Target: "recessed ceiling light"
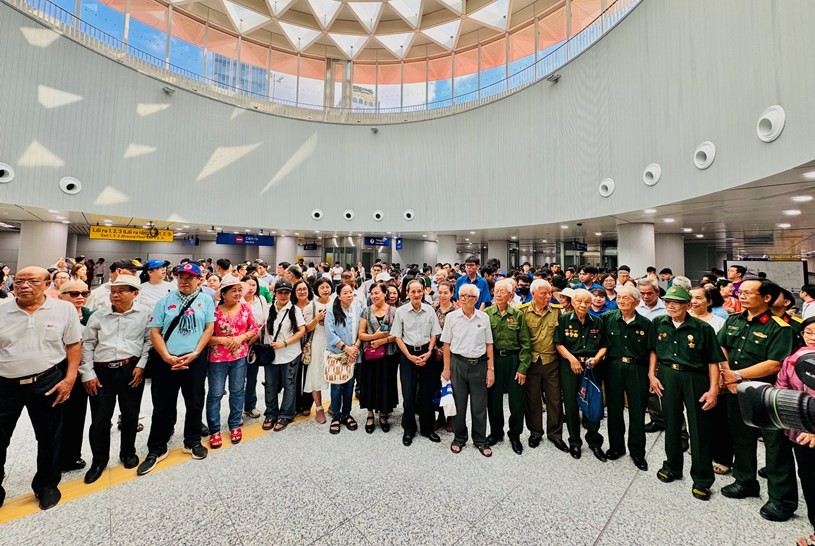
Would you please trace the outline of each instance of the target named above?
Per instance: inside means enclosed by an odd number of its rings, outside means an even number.
[[[465,241],[470,241],[470,239],[469,238],[465,238]]]
[[[232,232],[235,234],[239,234],[241,232],[237,231]]]
[[[815,171],[809,171],[811,172],[804,173],[803,176],[805,178],[811,180],[815,180]]]
[[[471,235],[477,233],[474,231],[470,231],[470,233]]]
[[[662,220],[666,223],[673,223],[675,220],[672,218],[665,218]]]
[[[644,213],[651,214],[653,214],[657,212],[657,210],[655,209],[650,208],[648,209],[644,209]]]
[[[247,233],[251,233],[252,230],[250,229],[245,229],[246,234]]]
[[[186,229],[190,227],[189,225],[185,225],[182,227]]]
[[[561,225],[560,228],[563,229],[568,229],[568,225]]]
[[[791,224],[787,223],[780,223],[776,226],[782,229],[786,229],[791,227]]]
[[[791,209],[787,210],[784,210],[783,213],[788,216],[796,216],[801,214],[801,211],[797,209]]]
[[[176,232],[175,235],[178,236],[182,236],[186,234],[183,232]]]
[[[49,212],[50,213],[57,214],[61,212],[57,210],[49,209],[48,213]]]
[[[702,234],[696,234],[695,236],[696,238],[700,238],[700,239],[704,237],[704,235]]]
[[[299,232],[295,232],[294,235],[299,236],[300,234]]]
[[[276,234],[276,231],[272,231],[269,233],[273,234]]]
[[[107,218],[103,220],[103,222],[108,223],[112,223],[112,220]]]
[[[389,235],[393,233],[389,231],[385,233]]]
[[[546,243],[548,242],[545,238],[544,240],[543,238],[542,243]]]
[[[321,236],[319,236],[318,239],[320,239],[320,240],[324,238]]]
[[[810,195],[798,195],[800,196],[795,196],[791,198],[794,202],[799,202],[799,203],[812,201],[814,196]]]
[[[321,233],[321,231],[319,230],[315,230],[314,233]]]
[[[594,235],[597,236],[602,236],[602,232],[594,232]]]
[[[682,231],[686,233],[690,233],[694,230],[691,228],[682,228]]]
[[[513,240],[517,239],[517,237],[515,236],[511,236],[512,241]]]
[[[428,236],[425,234],[424,234],[421,236],[425,238]]]
[[[58,220],[64,220],[67,218],[63,216],[56,216],[55,218]]]
[[[360,233],[358,233],[357,236],[360,237],[363,235]]]

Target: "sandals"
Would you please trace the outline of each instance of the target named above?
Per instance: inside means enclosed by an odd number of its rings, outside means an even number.
[[[301,414],[304,416],[310,416],[311,412],[311,409],[305,409],[301,411]]]
[[[815,542],[815,534],[811,534],[808,538],[804,537],[798,538],[796,541],[796,546],[812,546]]]
[[[380,416],[379,420],[379,424],[381,429],[383,433],[386,433],[390,431],[390,425],[388,421],[388,417],[386,416]]]
[[[365,432],[369,434],[372,434],[375,430],[376,426],[375,425],[374,415],[369,415],[366,420],[365,428]]]
[[[330,425],[329,430],[331,434],[339,434],[341,430],[340,424],[340,420],[332,420],[332,421]]]
[[[358,426],[357,422],[351,417],[349,415],[344,421],[345,426],[348,430],[353,431],[357,430]]]
[[[242,438],[242,430],[239,428],[230,431],[230,439],[232,444],[237,444],[241,442]]]
[[[274,431],[276,432],[280,432],[284,430],[285,430],[288,425],[288,421],[284,419],[279,419],[274,425]]]
[[[319,407],[319,408],[316,413],[315,419],[318,424],[324,424],[326,423],[326,419],[325,412],[322,407]]]
[[[449,434],[449,432],[453,432],[453,419],[452,417],[448,417],[446,421],[445,429]]]
[[[454,441],[451,445],[450,450],[455,454],[460,454],[462,450],[464,446],[465,445]]]
[[[482,455],[483,456],[488,458],[492,456],[493,452],[489,445],[485,445],[487,446],[477,446],[478,449]]]
[[[220,448],[222,445],[222,438],[220,433],[215,433],[217,434],[212,434],[209,439],[210,447],[214,449]]]
[[[714,473],[719,475],[723,475],[728,473],[729,471],[730,473],[730,467],[727,466],[719,463],[714,462],[712,465]]]
[[[264,421],[262,425],[262,429],[266,431],[270,430],[274,427],[275,423],[275,420],[271,418],[265,418]]]

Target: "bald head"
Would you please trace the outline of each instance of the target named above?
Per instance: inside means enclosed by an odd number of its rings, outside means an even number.
[[[30,266],[19,270],[14,280],[14,292],[19,305],[24,306],[29,306],[44,302],[45,295],[44,294],[47,287],[49,275],[48,271],[42,267]]]
[[[28,266],[18,271],[16,278],[24,278],[33,279],[44,280],[48,279],[49,275],[47,269],[37,266]]]

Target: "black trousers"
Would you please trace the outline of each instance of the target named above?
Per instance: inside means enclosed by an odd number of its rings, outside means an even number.
[[[150,433],[147,444],[149,453],[160,454],[167,450],[169,440],[172,435],[177,416],[176,406],[179,390],[185,402],[184,447],[192,447],[200,443],[207,367],[206,357],[203,353],[192,364],[188,370],[174,371],[164,362],[156,362],[152,378],[151,393],[154,407]]]
[[[22,386],[16,382],[0,379],[0,483],[5,475],[4,468],[9,444],[17,422],[24,407],[29,415],[38,442],[37,455],[37,471],[32,482],[32,489],[37,494],[56,488],[61,480],[60,454],[62,439],[63,404],[52,407],[56,392],[48,396],[44,394],[65,378],[64,371],[58,370],[36,382]]]
[[[83,457],[81,451],[83,442],[88,402],[88,396],[79,377],[77,377],[68,400],[63,403],[63,426],[62,445],[60,461],[63,467],[73,463]]]
[[[108,463],[110,450],[111,422],[118,398],[121,415],[121,442],[119,454],[120,458],[136,455],[135,444],[140,406],[144,388],[143,382],[136,388],[129,386],[136,363],[135,362],[120,368],[111,369],[99,366],[94,369],[102,386],[97,389],[98,395],[88,397],[90,401],[92,420],[89,432],[89,436],[94,462],[103,465]]]
[[[807,508],[808,518],[811,526],[815,527],[815,448],[787,442],[793,446],[792,447],[795,457],[802,489]]]
[[[417,382],[419,391],[419,429],[422,434],[427,435],[434,432],[435,408],[433,397],[436,391],[441,386],[440,377],[442,365],[432,357],[428,359],[424,366],[417,366],[402,354],[400,364],[400,378],[403,397],[403,415],[401,424],[405,434],[415,435],[417,428],[415,412]],[[420,354],[411,351],[411,354]]]

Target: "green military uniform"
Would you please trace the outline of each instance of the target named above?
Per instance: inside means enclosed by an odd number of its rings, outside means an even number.
[[[711,388],[709,365],[723,361],[724,357],[712,327],[704,321],[687,314],[683,323],[675,327],[672,318],[666,315],[655,318],[653,322],[657,338],[656,353],[658,364],[657,375],[663,386],[662,406],[665,423],[665,443],[666,459],[659,474],[666,472],[675,477],[681,477],[683,472],[683,452],[681,444],[681,432],[683,421],[683,407],[687,411],[692,458],[690,474],[695,488],[710,488],[714,481],[712,466],[712,419],[710,414],[702,409],[703,404],[698,400]],[[682,287],[673,287],[668,290],[665,299],[688,303],[691,295]]]
[[[793,334],[793,347],[790,355],[805,345],[802,335],[803,331],[802,325],[803,321],[801,318],[792,316],[788,314],[784,313],[780,318],[791,327]]]
[[[530,442],[534,438],[540,439],[543,435],[543,410],[542,393],[545,393],[547,418],[546,435],[551,442],[562,440],[563,414],[561,399],[561,386],[557,352],[553,340],[554,333],[558,323],[559,311],[551,304],[541,313],[536,310],[534,301],[522,305],[518,308],[522,313],[530,336],[531,346],[531,361],[525,382],[526,400],[526,421],[530,434]]]
[[[578,359],[584,369],[586,360],[595,356],[605,343],[604,326],[601,319],[588,314],[582,324],[574,311],[573,312],[560,317],[554,336],[554,343],[565,347],[572,355]],[[564,401],[565,419],[569,435],[569,441],[570,447],[582,447],[582,442],[580,436],[580,422],[577,398],[582,375],[574,373],[568,361],[561,357],[560,373]],[[586,440],[590,448],[595,449],[602,448],[603,438],[599,433],[599,422],[591,422],[584,419],[583,423],[587,430]]]
[[[726,397],[729,420],[733,438],[735,460],[732,471],[737,483],[758,494],[759,485],[756,478],[757,468],[757,440],[759,435],[763,436],[765,448],[769,498],[781,507],[792,512],[797,508],[798,499],[793,457],[788,451],[781,448],[781,443],[787,441],[783,430],[759,429],[747,426],[743,420],[736,395],[727,393]],[[776,317],[768,310],[749,321],[747,311],[729,317],[718,334],[719,342],[728,352],[728,361],[731,369],[737,371],[767,360],[782,361],[792,353],[794,330],[782,318]],[[774,384],[775,376],[757,380]]]
[[[602,315],[605,328],[607,346],[606,361],[606,399],[608,411],[608,430],[610,449],[620,454],[625,453],[625,424],[623,415],[626,395],[628,399],[629,428],[628,448],[633,459],[644,459],[646,438],[644,429],[645,415],[649,394],[648,372],[650,357],[655,348],[656,342],[655,330],[651,321],[634,311],[634,318],[630,323],[626,323],[620,310],[616,310]]]
[[[515,373],[526,375],[531,363],[531,346],[530,337],[522,311],[509,305],[502,315],[495,304],[484,310],[489,317],[493,336],[493,348],[495,371],[495,382],[488,392],[488,413],[490,428],[490,435],[497,439],[503,437],[504,418],[503,411],[503,394],[508,392],[510,413],[508,435],[511,439],[519,439],[522,432],[525,406],[525,388],[515,380]]]

